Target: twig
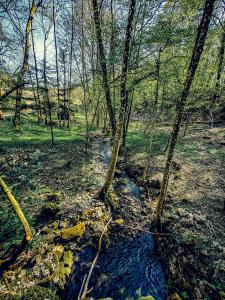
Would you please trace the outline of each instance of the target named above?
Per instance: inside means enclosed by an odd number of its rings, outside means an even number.
[[[125,227],[129,229],[145,232],[153,235],[169,236],[173,235],[171,234],[165,233],[161,233],[149,231],[144,229],[130,226],[122,224],[119,225]],[[116,224],[118,225],[117,222]]]
[[[99,239],[98,248],[98,250],[94,259],[92,263],[89,271],[88,274],[85,275],[81,288],[79,293],[78,300],[82,300],[86,299],[86,295],[93,289],[88,290],[88,287],[90,279],[92,273],[98,258],[102,247],[102,240],[105,233],[112,219],[111,217],[110,219],[107,223],[103,230],[101,235]]]
[[[6,286],[10,293],[12,291],[11,287],[8,281],[7,275],[6,271],[4,274],[3,272],[3,278]]]

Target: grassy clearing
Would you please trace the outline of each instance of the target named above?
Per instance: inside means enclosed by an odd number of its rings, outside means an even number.
[[[13,130],[11,122],[9,118],[5,121],[0,123],[0,131],[1,129],[0,137],[1,145],[9,147],[13,146],[14,147],[39,143],[40,144],[47,143],[51,143],[51,137],[50,126],[38,124],[36,118],[31,115],[26,116],[22,116],[22,122],[20,130]],[[64,127],[54,126],[54,134],[55,142],[57,143],[76,140],[80,141],[84,140],[85,129],[84,122],[84,117],[80,115],[76,115],[76,120],[81,124],[72,124],[71,128]]]

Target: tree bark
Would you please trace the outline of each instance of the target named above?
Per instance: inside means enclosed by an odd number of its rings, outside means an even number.
[[[161,231],[161,217],[165,203],[170,174],[170,170],[176,144],[182,120],[184,109],[188,96],[200,59],[204,46],[209,26],[210,20],[212,15],[214,4],[216,0],[206,0],[201,21],[198,28],[197,35],[193,52],[189,66],[184,84],[183,90],[180,101],[178,104],[177,114],[170,141],[169,149],[166,163],[159,197],[156,210],[155,225],[157,230]]]
[[[26,26],[25,42],[24,51],[23,63],[21,68],[18,74],[17,79],[18,85],[25,80],[24,79],[26,73],[28,69],[28,65],[30,46],[30,35],[32,22],[33,18],[36,13],[39,6],[41,5],[42,1],[38,2],[38,4],[35,3],[35,0],[32,0],[32,5],[30,9],[28,20]],[[21,104],[22,90],[20,87],[17,91],[16,100],[15,113],[13,121],[13,127],[15,128],[19,128],[20,126],[20,110]]]
[[[113,208],[114,204],[110,195],[109,190],[111,188],[115,172],[117,160],[118,160],[118,155],[122,139],[123,129],[125,120],[126,106],[127,102],[126,95],[126,89],[128,72],[128,68],[130,49],[130,45],[132,30],[133,21],[135,12],[136,0],[130,0],[128,19],[124,48],[123,61],[121,80],[120,89],[120,109],[119,116],[116,133],[114,140],[113,148],[112,153],[112,158],[109,166],[108,171],[104,185],[100,193],[100,196],[103,196],[106,201],[109,201],[109,203]]]
[[[215,92],[213,96],[212,103],[212,108],[213,108],[218,100],[219,100],[220,96],[220,82],[222,71],[225,47],[225,24],[223,24],[223,30],[221,38],[221,44],[218,57],[218,65],[216,77]]]
[[[59,80],[59,76],[58,59],[58,50],[57,39],[56,26],[55,9],[55,0],[53,0],[53,21],[54,37],[55,53],[56,72],[57,82],[57,95],[58,105],[60,105],[60,91]]]
[[[100,19],[99,10],[98,0],[92,0],[93,10],[93,14],[95,26],[96,36],[99,54],[100,60],[100,64],[102,72],[106,100],[108,112],[110,120],[111,126],[112,136],[114,137],[116,133],[116,121],[114,112],[111,99],[110,87],[109,83],[107,67],[106,62],[106,57],[104,48],[103,44],[101,27],[100,23]]]
[[[34,58],[35,70],[36,86],[36,92],[38,107],[38,122],[41,122],[42,120],[42,114],[41,103],[39,91],[39,81],[38,74],[37,61],[35,47],[33,31],[33,27],[31,23],[31,32],[32,46]]]

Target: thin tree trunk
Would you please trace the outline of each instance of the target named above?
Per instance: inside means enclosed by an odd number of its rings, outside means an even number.
[[[69,114],[68,119],[68,127],[70,127],[71,119],[71,97],[72,79],[72,65],[73,49],[74,31],[74,5],[73,0],[71,0],[72,18],[71,23],[72,21],[71,30],[71,34],[70,51],[70,61],[69,78],[69,88],[68,111]]]
[[[96,37],[97,41],[100,60],[100,64],[102,72],[106,100],[108,112],[110,120],[111,125],[112,135],[114,137],[116,133],[116,121],[114,112],[111,99],[110,87],[109,82],[108,75],[105,52],[103,44],[101,27],[100,23],[100,19],[99,10],[98,0],[92,0],[93,10],[94,24],[95,22]]]
[[[105,182],[99,195],[104,198],[113,208],[115,204],[111,195],[109,192],[110,188],[111,188],[114,177],[118,155],[122,139],[123,129],[125,119],[126,105],[127,101],[126,100],[126,89],[128,72],[128,68],[130,49],[130,44],[132,32],[132,28],[134,16],[135,12],[136,0],[130,0],[128,19],[124,48],[122,73],[121,75],[120,98],[120,109],[119,116],[116,133],[114,140],[113,148],[112,153],[112,158],[108,170]]]
[[[42,113],[40,97],[39,90],[39,80],[38,76],[37,61],[35,47],[33,31],[33,22],[32,22],[31,26],[31,31],[32,45],[34,58],[35,70],[36,86],[36,92],[38,107],[38,113],[39,115],[38,122],[41,122],[42,120]]]
[[[28,65],[30,46],[30,36],[32,21],[35,14],[39,6],[41,5],[42,1],[38,2],[38,4],[35,3],[35,0],[32,0],[32,5],[30,9],[28,20],[26,26],[25,42],[24,51],[23,63],[21,68],[18,74],[17,79],[18,84],[22,83],[24,80],[25,75],[28,69]],[[20,128],[20,112],[21,106],[22,88],[18,88],[16,96],[16,100],[15,113],[13,121],[13,127],[16,128]]]
[[[56,26],[55,9],[55,0],[53,0],[53,22],[54,36],[55,52],[55,58],[56,68],[57,84],[57,95],[58,105],[60,105],[60,92],[59,79],[59,75],[58,58],[58,50],[57,39]]]
[[[212,99],[212,109],[213,109],[217,101],[219,100],[220,96],[220,81],[223,67],[223,63],[225,47],[225,23],[223,26],[223,30],[221,38],[221,44],[218,56],[218,65],[216,77],[215,92]]]
[[[201,21],[197,31],[197,35],[193,52],[192,56],[188,70],[181,97],[177,110],[177,114],[170,142],[169,149],[162,182],[159,199],[158,200],[156,211],[155,225],[158,230],[161,230],[161,217],[165,203],[166,196],[170,173],[170,169],[178,136],[182,120],[184,109],[188,96],[200,59],[204,46],[209,26],[210,20],[212,15],[214,4],[216,0],[206,0]]]
[[[51,136],[52,146],[54,143],[54,138],[53,125],[52,120],[51,105],[49,97],[48,83],[47,80],[47,62],[46,51],[46,47],[47,37],[49,32],[48,31],[45,35],[44,40],[44,65],[43,72],[44,82],[45,94],[45,98],[47,106],[48,114],[49,118],[49,122],[51,134]],[[47,111],[46,114],[47,116]]]

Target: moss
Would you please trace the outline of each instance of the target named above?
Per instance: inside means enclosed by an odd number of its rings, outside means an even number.
[[[64,247],[61,245],[59,245],[55,247],[54,252],[54,253],[59,260],[61,258],[64,251]]]
[[[21,300],[38,300],[42,299],[55,300],[59,300],[59,297],[51,290],[50,289],[38,286],[36,286],[25,292],[26,293],[22,296]]]
[[[176,293],[173,294],[168,297],[168,300],[182,300],[182,298]]]
[[[46,218],[48,219],[53,217],[60,211],[60,207],[56,204],[50,203],[46,203],[48,204],[43,205],[41,209],[40,215],[42,218]]]
[[[46,193],[45,195],[45,199],[49,202],[59,203],[60,202],[63,200],[61,193],[55,192],[51,193]]]
[[[68,252],[64,252],[64,257],[63,259],[65,267],[69,267],[71,270],[71,268],[73,264],[73,253],[70,251],[66,251]]]
[[[128,184],[128,179],[126,178],[121,178],[119,182],[120,184],[124,185]]]
[[[83,210],[81,217],[82,220],[85,220],[94,213],[94,210],[92,209],[87,209]]]
[[[142,296],[138,299],[141,300],[154,300],[156,299],[152,296]]]
[[[129,192],[130,191],[126,188],[124,188],[120,191],[124,194],[128,194]]]
[[[52,277],[52,281],[58,285],[60,289],[64,290],[64,286],[67,280],[71,273],[73,264],[73,258],[74,260],[73,253],[70,251],[66,251],[68,252],[64,252],[63,258],[58,264]]]
[[[68,240],[75,237],[79,237],[83,236],[83,235],[85,232],[85,223],[83,222],[78,223],[76,226],[70,228],[62,229],[61,231],[61,235],[64,240]]]
[[[117,219],[113,222],[115,223],[119,225],[120,225],[124,224],[124,220],[122,219]]]

